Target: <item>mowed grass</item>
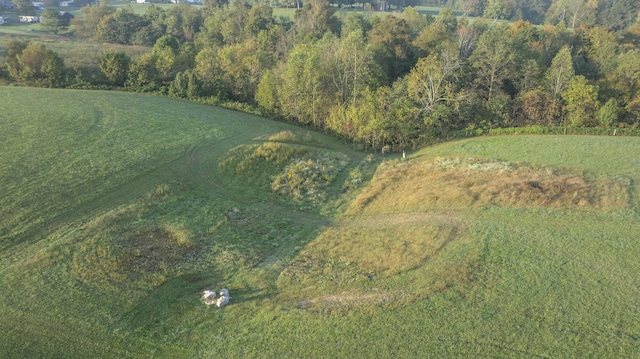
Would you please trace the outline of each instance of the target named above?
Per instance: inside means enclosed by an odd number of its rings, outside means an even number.
[[[360,153],[321,134],[241,113],[171,99],[123,93],[0,88],[0,139],[3,146],[0,170],[3,195],[0,199],[0,319],[0,357],[214,357],[399,357],[406,358],[637,357],[640,353],[640,255],[636,183],[640,175],[635,155],[640,148],[637,138],[546,136],[484,138],[448,143],[409,154],[405,161],[396,156],[379,157]],[[229,287],[232,302],[222,310],[208,308],[198,300],[204,289],[219,289]]]
[[[270,191],[271,178],[300,156],[332,153],[348,159],[342,166],[356,166],[365,156],[326,137],[280,123],[232,111],[163,98],[120,93],[49,90],[1,87],[0,120],[3,155],[0,164],[0,182],[3,190],[0,232],[2,330],[13,334],[4,336],[0,356],[46,355],[51,356],[106,357],[164,355],[170,357],[193,345],[174,342],[209,312],[199,303],[199,290],[208,285],[231,285],[236,272],[249,270],[274,252],[293,255],[296,245],[307,243],[328,220],[319,214],[324,203],[293,201]],[[342,181],[324,188],[330,201],[341,191]],[[239,160],[244,166],[230,166],[236,153],[247,153],[252,160]],[[289,145],[300,150],[273,153],[263,149]],[[266,288],[247,287],[244,298],[250,298]],[[265,165],[266,158],[277,161],[278,165]],[[235,290],[236,302],[244,297]]]

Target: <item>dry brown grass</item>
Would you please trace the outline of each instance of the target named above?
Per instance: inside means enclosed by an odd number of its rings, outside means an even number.
[[[567,173],[559,169],[537,168],[525,165],[501,162],[473,161],[464,161],[454,166],[443,166],[440,161],[429,162],[393,163],[384,167],[377,173],[371,186],[361,193],[350,209],[350,213],[380,213],[395,212],[399,210],[414,211],[423,211],[435,208],[467,208],[493,205],[509,207],[535,207],[612,209],[629,207],[629,184],[624,181],[605,178],[586,180],[583,174]]]

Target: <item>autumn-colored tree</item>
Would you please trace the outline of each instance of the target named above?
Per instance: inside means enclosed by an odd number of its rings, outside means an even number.
[[[559,98],[552,96],[547,92],[539,89],[534,89],[520,95],[516,100],[514,113],[516,118],[514,118],[516,126],[528,126],[532,125],[553,126],[561,124],[562,108],[562,104]]]

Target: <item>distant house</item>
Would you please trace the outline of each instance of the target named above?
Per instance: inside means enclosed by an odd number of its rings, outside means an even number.
[[[380,1],[378,2],[372,2],[371,5],[373,10],[376,11],[386,11],[390,9],[390,7],[388,1]]]
[[[60,3],[60,7],[68,7],[72,5],[73,5],[74,1],[75,0],[67,0],[65,1],[61,1]]]
[[[174,4],[185,3],[191,4],[202,5],[203,4],[203,0],[169,0],[170,2]]]
[[[35,23],[39,22],[39,17],[37,16],[23,15],[19,15],[19,22],[24,23]]]
[[[136,0],[136,3],[141,4],[147,3],[149,1],[145,0]]]
[[[74,15],[66,11],[60,11],[59,14],[63,21],[66,26],[70,25],[70,21],[75,17]]]
[[[3,16],[0,16],[0,25],[4,24],[5,21]]]
[[[45,3],[43,2],[39,2],[33,1],[32,3],[33,7],[39,10],[41,10],[45,9]]]

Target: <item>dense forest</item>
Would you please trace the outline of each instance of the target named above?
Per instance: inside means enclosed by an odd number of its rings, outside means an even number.
[[[80,88],[116,88],[128,91],[153,93],[228,106],[315,127],[340,135],[364,148],[377,150],[385,145],[394,150],[411,148],[460,131],[479,131],[507,127],[638,127],[640,123],[640,4],[633,0],[504,0],[426,1],[430,5],[447,6],[436,16],[420,14],[409,0],[396,0],[390,4],[397,12],[349,11],[336,15],[337,9],[355,3],[314,0],[302,2],[293,19],[274,17],[272,6],[235,1],[223,3],[210,0],[202,7],[180,4],[167,9],[151,5],[143,16],[135,14],[129,7],[118,10],[105,4],[82,7],[83,16],[72,22],[75,38],[87,41],[149,46],[151,51],[135,59],[120,51],[103,51],[95,73],[65,68],[64,58],[37,42],[10,41],[0,73],[0,82],[37,86]],[[457,9],[477,18],[457,17],[452,9]]]

